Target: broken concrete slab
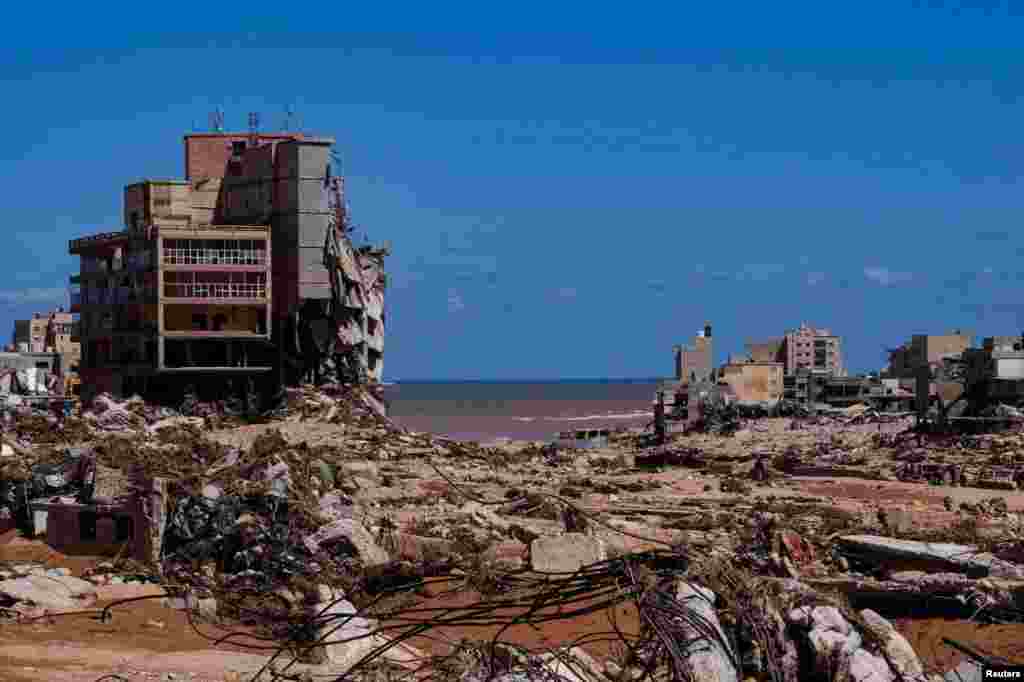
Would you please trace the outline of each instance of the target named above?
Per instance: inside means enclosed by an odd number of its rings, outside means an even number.
[[[546,573],[573,573],[584,567],[607,559],[607,552],[605,544],[602,539],[580,533],[564,533],[557,536],[548,536],[535,539],[530,546],[531,564],[534,571]]]
[[[863,609],[859,614],[871,631],[882,639],[884,654],[891,668],[896,672],[900,679],[906,682],[927,682],[923,667],[915,651],[906,638],[895,629],[889,621],[870,609]]]
[[[87,608],[95,604],[97,597],[96,586],[87,581],[70,576],[33,574],[24,577],[0,582],[0,594],[16,603],[49,611],[60,611]]]
[[[970,574],[1016,579],[1024,579],[1024,567],[1000,559],[989,553],[980,552],[976,547],[956,544],[923,542],[868,535],[852,535],[839,538],[840,548],[844,553],[855,555],[868,560],[911,560],[940,563]]]
[[[860,648],[854,652],[849,661],[849,678],[855,682],[893,682],[894,676],[888,664],[885,659],[864,649]]]
[[[711,590],[689,582],[679,581],[676,588],[676,599],[706,624],[714,635],[710,637],[704,628],[698,629],[688,622],[681,623],[679,638],[681,642],[685,642],[685,665],[695,682],[738,682],[739,672],[732,662],[736,658],[728,648],[729,640],[725,634],[715,609],[716,596]]]
[[[318,622],[323,624],[318,628],[317,639],[322,642],[323,655],[329,664],[347,669],[356,664],[375,649],[386,642],[384,638],[373,634],[377,625],[371,620],[358,615],[355,606],[340,594],[320,588],[320,600],[315,609]]]
[[[322,527],[312,534],[303,539],[308,550],[312,553],[317,552],[322,545],[327,546],[344,541],[350,543],[358,554],[359,559],[366,565],[376,565],[387,563],[390,559],[388,553],[376,543],[371,533],[360,523],[353,519],[342,518]]]

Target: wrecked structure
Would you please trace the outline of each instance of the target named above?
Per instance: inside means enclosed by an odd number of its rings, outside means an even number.
[[[710,323],[706,323],[703,329],[696,334],[692,346],[678,345],[673,348],[675,368],[675,377],[678,381],[687,382],[699,382],[708,380],[714,369],[714,360],[712,332]]]
[[[71,240],[68,250],[81,258],[80,273],[72,277],[72,311],[81,313],[83,399],[102,393],[177,396],[189,391],[222,393],[229,386],[248,395],[273,396],[281,386],[308,380],[319,383],[379,381],[382,370],[386,249],[353,246],[342,178],[332,173],[330,154],[334,139],[291,133],[214,133],[185,135],[185,180],[144,180],[124,188],[124,229]]]

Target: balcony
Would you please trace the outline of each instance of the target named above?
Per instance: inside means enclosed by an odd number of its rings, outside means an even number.
[[[233,299],[265,299],[267,295],[267,289],[265,283],[185,283],[178,282],[164,284],[165,298]]]
[[[222,249],[164,248],[162,258],[163,265],[212,265],[235,266],[264,266],[267,262],[266,251],[262,249]]]
[[[168,299],[267,299],[268,293],[266,273],[260,272],[168,272],[164,273],[164,296]]]

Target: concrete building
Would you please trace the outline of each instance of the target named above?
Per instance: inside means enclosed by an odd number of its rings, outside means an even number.
[[[71,313],[60,308],[56,311],[49,314],[44,351],[55,353],[60,356],[60,367],[62,375],[77,374],[80,367],[81,353],[81,347],[77,329],[77,325]]]
[[[944,360],[959,357],[973,344],[974,333],[954,329],[949,335],[913,335],[909,342],[889,351],[890,361],[886,376],[893,378],[913,378],[917,367],[927,364],[934,372],[939,372],[943,365]]]
[[[61,308],[48,313],[36,313],[30,320],[15,320],[12,352],[40,354],[56,354],[60,356],[59,371],[66,373],[77,369],[80,358],[80,345],[75,334],[73,314]]]
[[[720,381],[724,382],[730,386],[737,401],[751,403],[776,403],[783,397],[783,385],[784,365],[779,362],[750,362],[731,363],[723,366]]]
[[[846,376],[842,358],[841,339],[826,329],[815,328],[803,323],[798,328],[785,333],[783,353],[786,375],[794,377],[802,371],[829,376]]]
[[[174,392],[189,386],[223,392],[226,379],[267,388],[322,374],[325,366],[339,375],[344,369],[364,379],[379,380],[382,369],[383,333],[384,249],[354,248],[350,242],[340,178],[332,175],[328,157],[334,140],[294,134],[203,133],[184,136],[185,180],[144,180],[124,189],[124,229],[70,241],[70,252],[81,257],[80,273],[72,278],[72,310],[81,313],[83,399],[99,393]]]
[[[703,329],[697,333],[692,346],[677,345],[673,348],[676,379],[683,382],[700,382],[709,380],[714,366],[713,346],[710,322]]]
[[[47,325],[48,327],[48,315],[36,312],[30,320],[15,320],[14,339],[15,349],[20,352],[39,353],[45,352]]]
[[[785,340],[781,338],[779,339],[771,339],[761,342],[754,342],[750,341],[745,344],[747,354],[750,360],[754,362],[776,363],[776,362],[785,364]]]

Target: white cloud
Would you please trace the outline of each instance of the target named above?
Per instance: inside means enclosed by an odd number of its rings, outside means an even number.
[[[785,266],[781,264],[762,263],[760,264],[748,264],[744,265],[742,270],[736,274],[737,281],[765,281],[776,275],[782,274],[785,270]]]
[[[575,299],[577,295],[577,289],[570,287],[565,287],[558,290],[557,293],[558,296],[563,299]]]
[[[456,289],[449,289],[448,293],[447,304],[449,313],[457,313],[465,309],[466,307],[461,295]]]
[[[808,286],[815,286],[823,282],[826,278],[826,274],[822,272],[811,272],[807,274],[806,279]]]
[[[896,284],[908,282],[912,279],[912,274],[908,272],[893,271],[888,268],[880,266],[865,267],[863,271],[866,278],[882,286],[890,286]]]
[[[0,303],[19,305],[38,304],[44,304],[59,305],[67,303],[68,292],[66,288],[56,287],[52,288],[29,288],[13,290],[0,290]]]

